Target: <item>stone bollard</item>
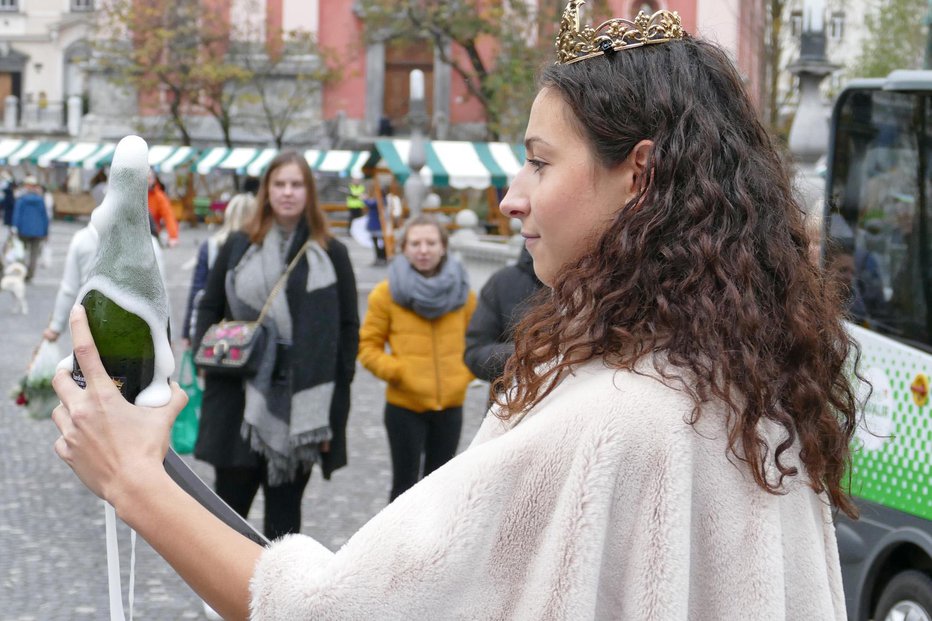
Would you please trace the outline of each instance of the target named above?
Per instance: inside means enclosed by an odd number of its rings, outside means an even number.
[[[82,100],[80,96],[76,95],[70,95],[67,99],[67,128],[70,136],[75,137],[79,135],[80,131],[82,112]]]
[[[4,112],[3,125],[5,130],[12,131],[17,128],[18,114],[19,101],[17,97],[13,95],[8,95],[4,100]]]

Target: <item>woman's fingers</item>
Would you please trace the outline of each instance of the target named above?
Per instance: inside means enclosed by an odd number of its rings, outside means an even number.
[[[52,381],[52,387],[63,403],[70,403],[72,399],[83,394],[82,390],[73,379],[71,373],[63,369],[58,369],[54,375]]]
[[[75,305],[72,309],[70,317],[70,324],[74,354],[88,387],[92,387],[100,391],[117,390],[102,364],[88,324],[85,309],[80,305]]]
[[[60,436],[54,443],[53,446],[54,450],[58,457],[68,464],[71,465],[71,457],[69,448],[64,436]]]
[[[61,434],[64,435],[73,429],[73,423],[70,414],[65,406],[61,402],[52,410],[51,418]]]
[[[177,382],[173,381],[171,383],[171,389],[172,393],[169,403],[165,406],[169,411],[169,427],[173,424],[175,419],[188,402],[188,397]]]

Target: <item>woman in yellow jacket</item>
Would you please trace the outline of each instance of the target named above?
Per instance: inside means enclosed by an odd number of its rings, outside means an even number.
[[[424,477],[456,455],[462,424],[462,407],[468,385],[474,377],[463,362],[466,329],[476,304],[476,296],[470,289],[465,271],[460,263],[447,255],[448,238],[446,230],[432,216],[422,215],[409,220],[400,239],[402,254],[394,258],[389,267],[388,279],[378,284],[369,295],[367,311],[361,331],[358,357],[363,366],[388,384],[384,417],[393,465],[393,479],[390,502],[420,479],[422,457]]]

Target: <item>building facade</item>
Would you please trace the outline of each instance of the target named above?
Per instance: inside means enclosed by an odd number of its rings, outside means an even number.
[[[331,51],[342,77],[324,86],[320,93],[307,101],[295,131],[285,137],[285,144],[351,148],[369,142],[390,127],[400,134],[407,132],[408,74],[414,68],[424,71],[431,136],[440,139],[481,139],[486,135],[483,109],[465,83],[430,42],[402,41],[391,32],[368,34],[357,0],[202,0],[215,18],[227,20],[260,42],[272,40],[283,30],[300,29],[315,34],[321,46]],[[15,121],[2,126],[5,132],[66,131],[66,102],[71,94],[80,97],[83,116],[78,136],[91,141],[110,141],[143,127],[164,141],[177,140],[164,121],[158,97],[117,88],[93,62],[92,21],[95,0],[0,0],[0,106],[10,94],[20,102]],[[716,41],[730,52],[753,98],[759,101],[763,86],[762,38],[765,28],[763,2],[738,0],[606,0],[599,10],[617,16],[632,17],[640,10],[651,12],[659,9],[678,10],[686,30]],[[201,113],[191,113],[190,124],[194,144],[217,144],[221,136],[214,120]],[[247,145],[269,145],[270,137],[254,124],[241,123],[233,128],[234,141]],[[566,0],[527,0],[538,9],[559,13]],[[235,109],[234,121],[248,119],[253,112],[245,102]],[[481,42],[480,53],[495,57],[494,41]],[[463,61],[465,52],[454,46],[441,51]],[[290,77],[285,69],[279,78],[285,85]]]
[[[24,134],[54,134],[67,132],[67,102],[71,95],[80,99],[72,101],[72,106],[78,105],[76,112],[80,114],[85,92],[86,61],[88,57],[87,32],[94,10],[94,0],[0,0],[0,117],[3,129]]]

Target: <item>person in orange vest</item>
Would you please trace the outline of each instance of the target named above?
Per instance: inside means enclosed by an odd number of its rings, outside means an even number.
[[[174,247],[178,242],[178,225],[170,202],[164,192],[164,186],[151,168],[148,177],[148,206],[151,215],[156,224],[157,233],[161,236],[163,225],[168,235],[168,247]]]

